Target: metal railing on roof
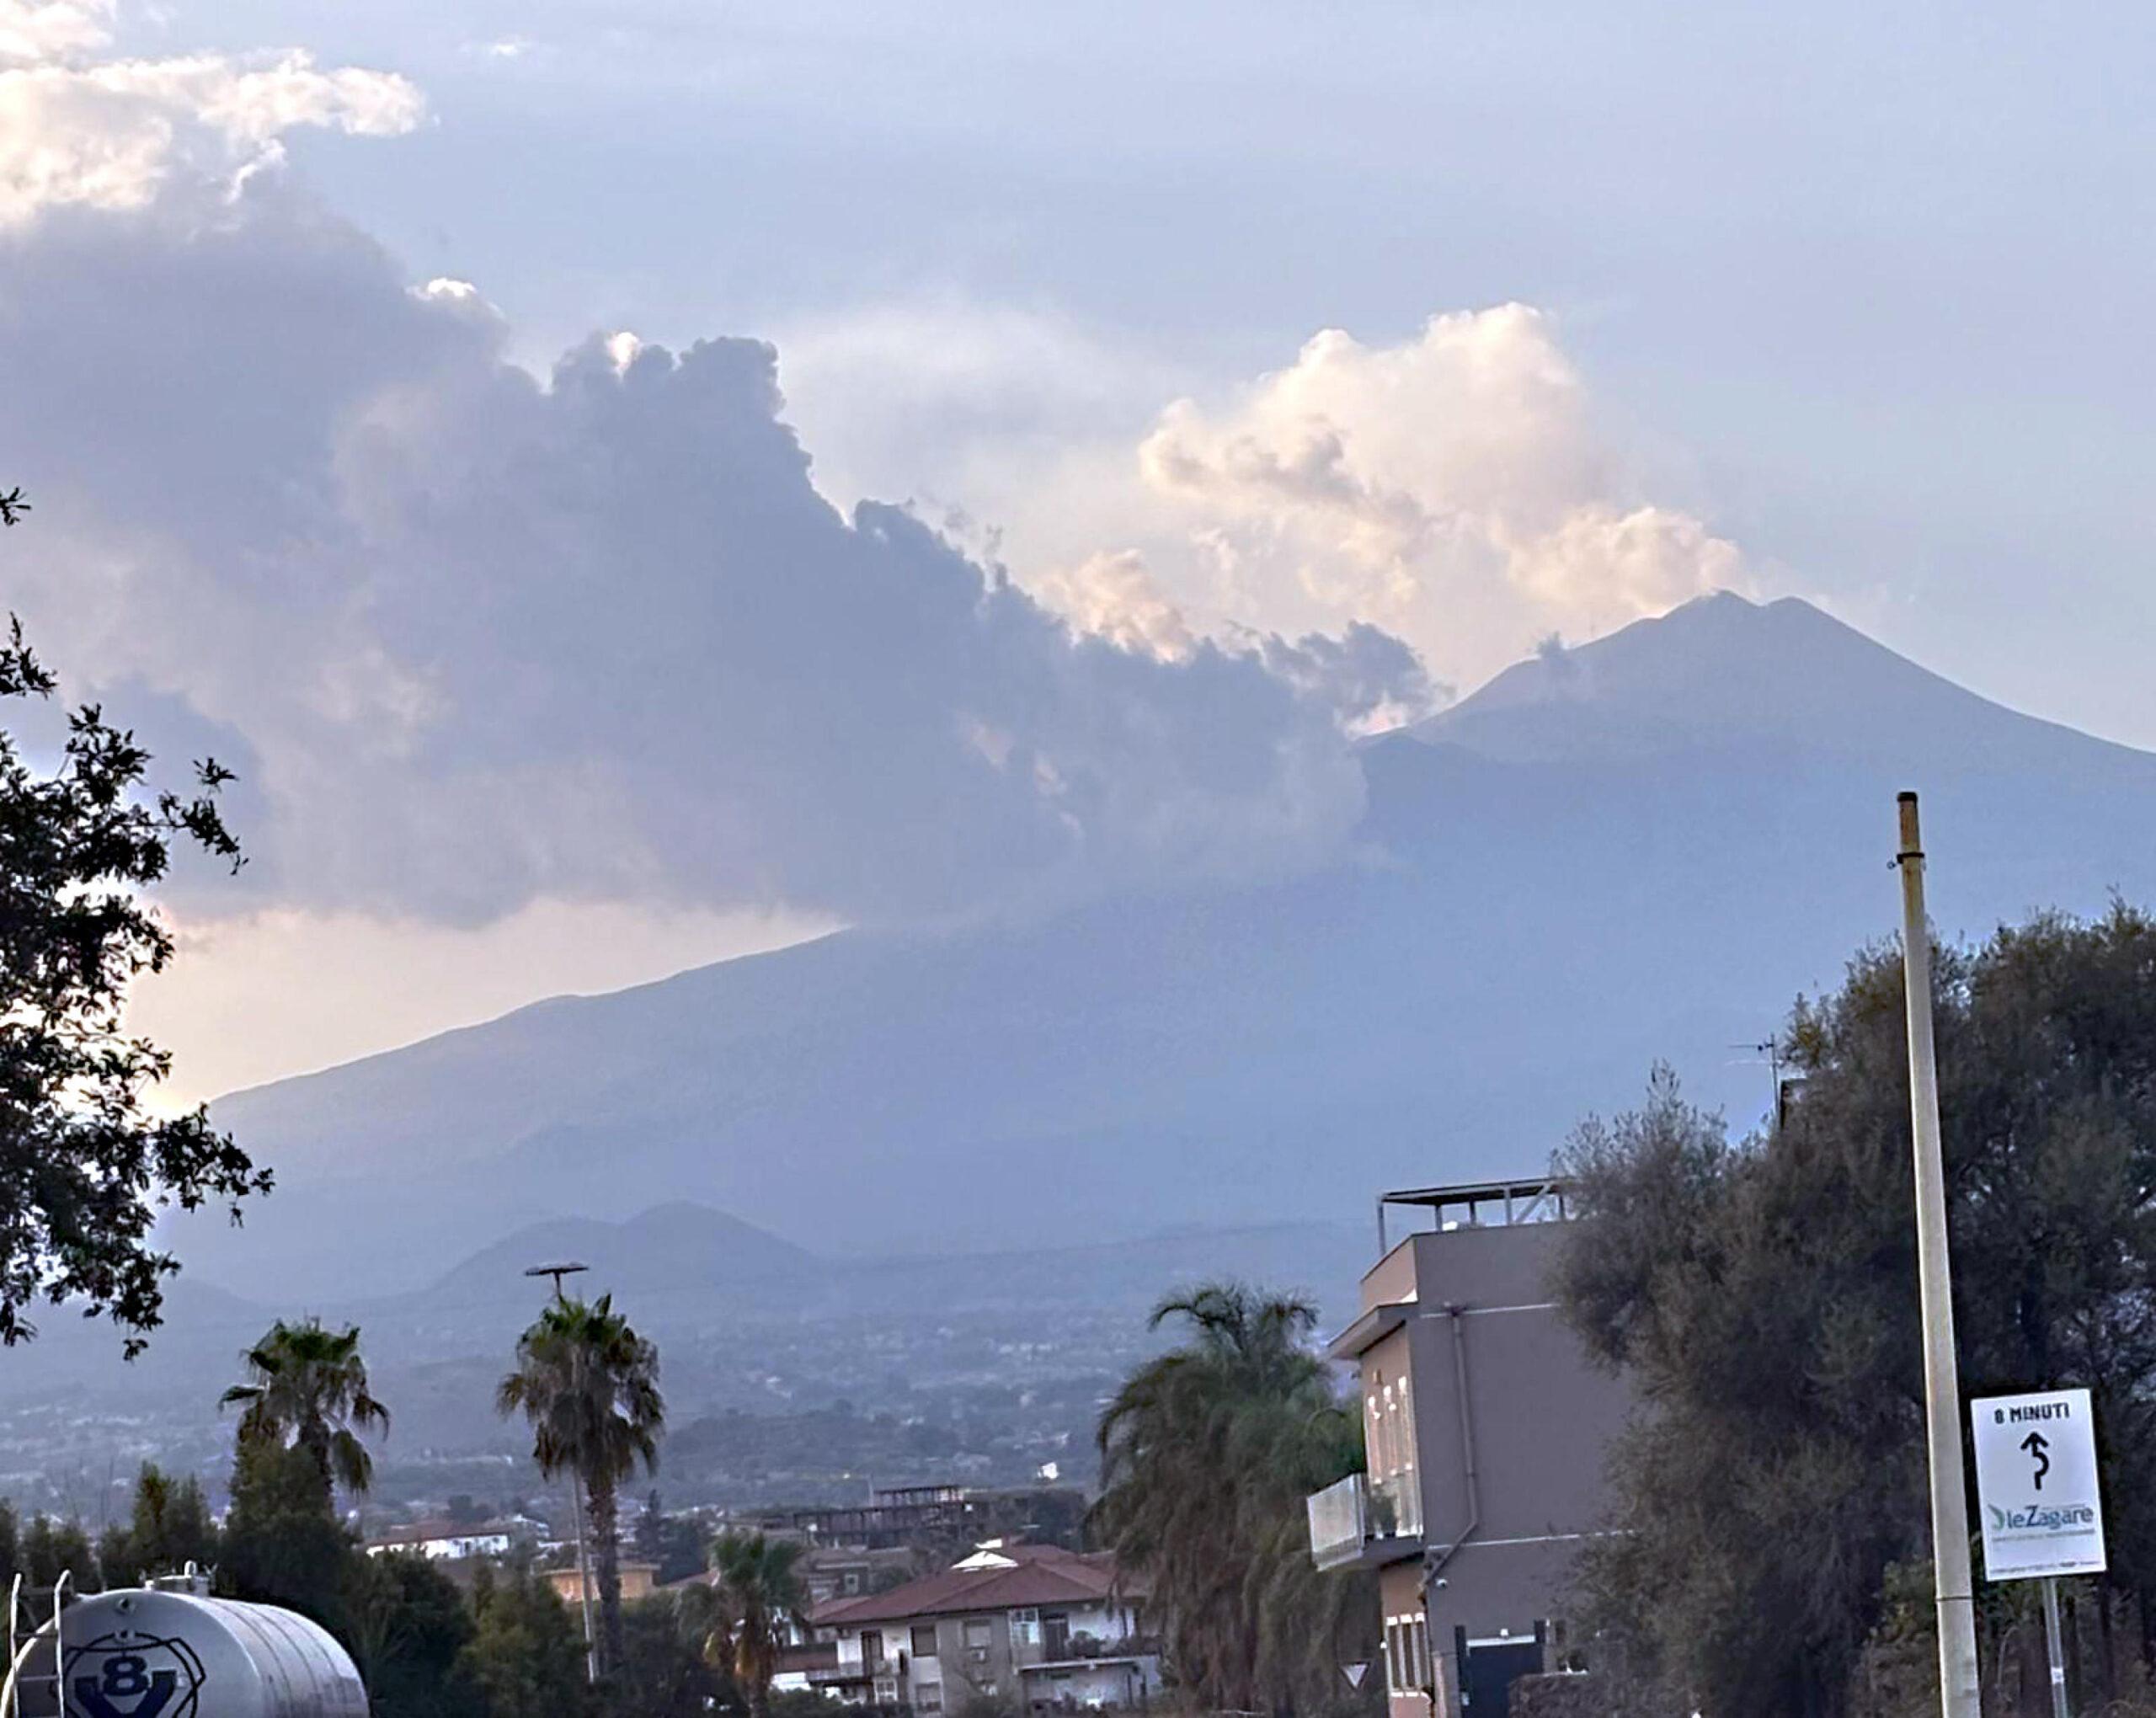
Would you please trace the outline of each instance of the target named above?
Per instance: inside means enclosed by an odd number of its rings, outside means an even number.
[[[1376,1204],[1380,1256],[1389,1251],[1387,1211],[1396,1206],[1431,1209],[1433,1214],[1431,1227],[1437,1231],[1569,1220],[1572,1214],[1566,1201],[1570,1183],[1561,1177],[1544,1176],[1514,1180],[1455,1184],[1396,1190],[1380,1194]]]

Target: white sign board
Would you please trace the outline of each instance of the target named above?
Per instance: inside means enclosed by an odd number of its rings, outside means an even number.
[[[2070,1390],[1976,1400],[1971,1408],[1986,1576],[1994,1581],[2101,1572],[2106,1565],[2090,1399],[2087,1390]]]

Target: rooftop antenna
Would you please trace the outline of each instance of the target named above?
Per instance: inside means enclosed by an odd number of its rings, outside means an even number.
[[[527,1278],[547,1277],[552,1278],[555,1297],[558,1300],[565,1299],[562,1280],[568,1276],[586,1272],[590,1267],[583,1262],[570,1261],[537,1265],[526,1268],[523,1273]]]
[[[1777,1037],[1772,1035],[1755,1043],[1731,1044],[1728,1048],[1750,1051],[1764,1059],[1770,1070],[1770,1111],[1778,1128],[1785,1119],[1785,1091],[1781,1073],[1780,1044]]]

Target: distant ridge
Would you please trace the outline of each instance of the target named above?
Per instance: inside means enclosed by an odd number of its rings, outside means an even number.
[[[533,1289],[522,1273],[536,1264],[576,1261],[591,1267],[586,1283],[628,1296],[654,1289],[791,1287],[815,1267],[815,1258],[802,1247],[720,1211],[686,1200],[651,1207],[620,1224],[590,1218],[558,1219],[523,1227],[471,1256],[439,1278],[426,1292],[449,1300],[531,1299]]]

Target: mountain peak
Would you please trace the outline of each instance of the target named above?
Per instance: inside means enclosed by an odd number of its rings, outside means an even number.
[[[2125,754],[2125,749],[2008,710],[1915,664],[1799,597],[1762,602],[1722,590],[1577,648],[1551,644],[1413,730],[1416,739],[1505,760],[1620,760],[1700,751],[1804,750],[1892,761],[1920,738],[1926,760],[1936,766],[1942,742],[1968,761],[2041,763],[2060,744]]]

